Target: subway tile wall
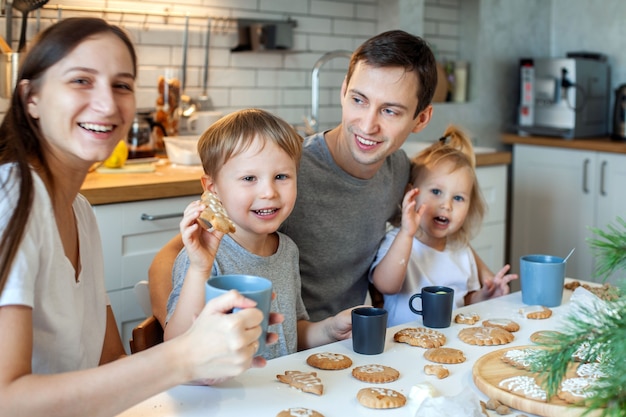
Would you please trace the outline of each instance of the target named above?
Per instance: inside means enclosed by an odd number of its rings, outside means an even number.
[[[61,18],[86,15],[99,16],[125,27],[130,33],[136,44],[140,66],[138,76],[137,107],[155,107],[157,77],[168,67],[182,67],[185,15],[188,15],[188,46],[186,80],[186,93],[192,97],[201,96],[202,90],[207,33],[210,22],[208,92],[215,109],[226,113],[245,107],[259,107],[274,112],[304,132],[305,119],[311,115],[311,71],[317,59],[327,52],[336,49],[352,50],[369,37],[377,33],[378,7],[386,7],[387,0],[344,0],[338,1],[306,0],[185,0],[177,1],[51,0],[43,9],[30,15],[28,40],[32,39],[35,33]],[[236,18],[286,20],[295,20],[293,47],[290,51],[244,52],[230,52],[238,43]],[[425,5],[425,17],[423,35],[435,48],[438,58],[454,59],[458,52],[459,0],[426,0]],[[347,68],[348,59],[336,58],[323,66],[320,72],[319,119],[321,129],[330,128],[340,122],[341,109],[339,103],[340,86]],[[13,11],[13,47],[17,46],[21,16],[19,12]],[[8,100],[0,98],[0,113],[6,111]],[[5,34],[5,18],[0,29]]]

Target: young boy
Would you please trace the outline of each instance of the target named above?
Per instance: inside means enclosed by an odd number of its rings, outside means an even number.
[[[310,322],[300,294],[301,288],[298,248],[291,239],[277,230],[293,209],[297,192],[297,172],[302,150],[302,139],[288,123],[264,111],[253,108],[233,113],[221,119],[204,132],[199,141],[198,148],[205,173],[202,178],[203,188],[212,192],[219,198],[236,228],[234,233],[209,232],[200,227],[196,221],[206,206],[199,201],[193,202],[186,208],[181,225],[181,233],[185,248],[177,257],[173,271],[174,286],[168,301],[168,320],[165,330],[165,338],[169,339],[186,331],[205,303],[204,291],[205,283],[211,276],[229,274],[253,274],[271,279],[277,297],[272,303],[272,311],[284,314],[284,322],[268,330],[278,334],[278,343],[268,346],[263,356],[268,359],[349,337],[351,333],[350,309],[317,323]]]

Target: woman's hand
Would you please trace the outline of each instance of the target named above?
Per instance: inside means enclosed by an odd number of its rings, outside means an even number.
[[[261,334],[261,325],[263,314],[259,309],[255,308],[256,304],[253,300],[246,298],[237,291],[233,290],[209,301],[188,331],[179,337],[186,343],[185,353],[190,360],[190,381],[196,384],[213,385],[238,375],[251,367],[262,367],[266,365],[266,360],[260,356],[254,357],[259,346],[258,340]],[[284,320],[284,315],[277,313],[270,313],[269,325],[278,324]],[[267,344],[275,343],[278,339],[277,334],[267,332]],[[234,308],[242,309],[234,313],[230,313]]]
[[[225,294],[213,299],[208,302],[187,332],[171,341],[176,340],[183,344],[181,351],[184,356],[189,374],[189,380],[209,384],[214,384],[240,374],[252,366],[254,355],[259,347],[258,339],[261,333],[262,312],[255,308],[256,304],[253,300],[248,299],[236,291],[232,290]],[[242,309],[234,314],[230,312],[235,308]]]

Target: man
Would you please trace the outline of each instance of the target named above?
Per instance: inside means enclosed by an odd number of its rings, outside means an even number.
[[[382,33],[366,41],[353,54],[341,89],[342,123],[334,129],[306,138],[298,179],[298,194],[295,209],[281,228],[299,247],[303,299],[312,321],[318,321],[364,301],[368,287],[368,271],[385,233],[386,221],[395,214],[409,180],[409,161],[404,151],[399,150],[409,135],[420,131],[429,123],[432,113],[431,100],[437,83],[436,62],[433,53],[423,39],[398,30]],[[171,289],[171,271],[175,256],[183,246],[178,235],[160,251],[150,268],[150,289],[154,314],[163,324],[167,298]]]

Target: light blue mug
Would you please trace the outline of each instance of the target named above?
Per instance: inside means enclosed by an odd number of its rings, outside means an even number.
[[[265,347],[272,295],[272,282],[268,279],[261,277],[250,275],[224,275],[211,277],[207,282],[205,292],[205,298],[207,302],[212,299],[224,294],[229,291],[234,289],[247,298],[254,300],[257,304],[256,308],[262,311],[263,315],[262,328],[262,333],[259,339],[259,346],[257,351],[257,355],[263,354]],[[234,312],[238,311],[240,309],[235,309]]]
[[[529,305],[541,305],[547,307],[555,307],[560,305],[562,301],[564,281],[565,277],[566,263],[564,258],[555,256],[540,254],[523,255],[520,259],[520,280],[523,303]]]

